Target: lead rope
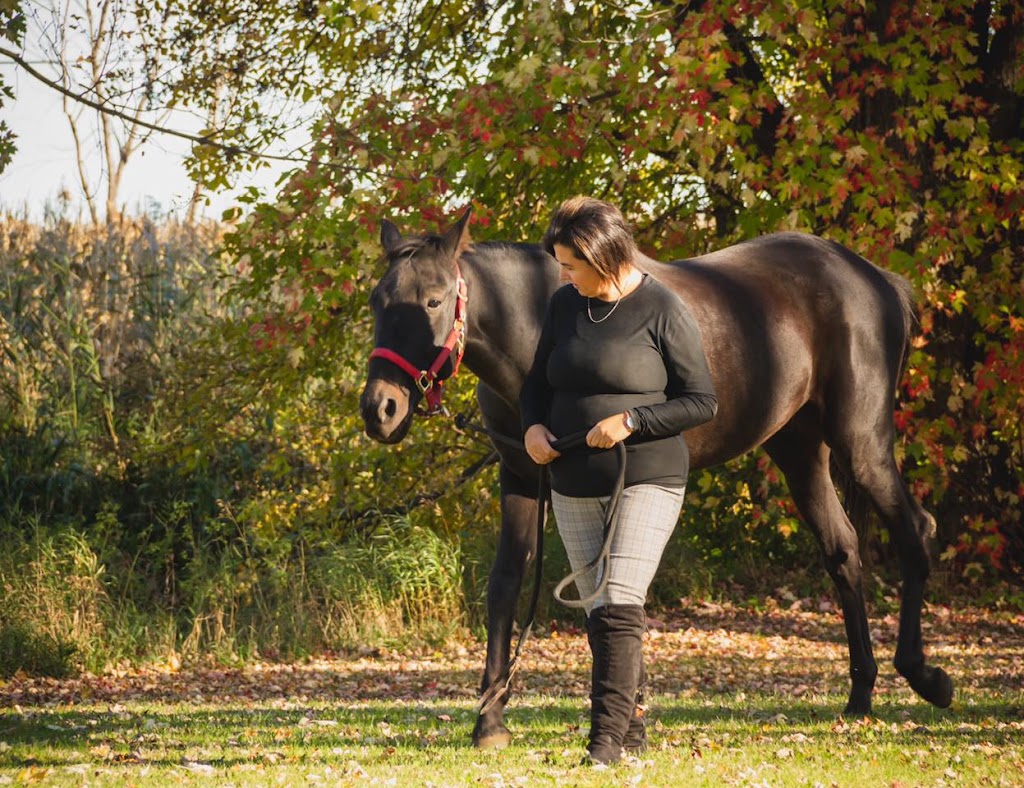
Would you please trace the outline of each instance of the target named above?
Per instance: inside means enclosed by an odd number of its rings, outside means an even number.
[[[615,447],[619,462],[618,475],[605,513],[604,540],[598,555],[584,567],[575,571],[558,583],[554,591],[554,598],[566,607],[584,608],[604,591],[608,582],[611,544],[617,529],[617,514],[625,479],[626,451],[623,442],[618,442]],[[547,505],[550,492],[549,478],[546,469],[542,469],[538,485],[537,534],[536,540],[534,581],[525,623],[522,627],[513,655],[503,671],[482,694],[478,708],[478,716],[485,714],[497,701],[508,693],[513,677],[518,670],[523,647],[532,630],[542,583],[543,537]],[[601,564],[601,574],[595,591],[589,596],[579,599],[566,599],[561,596],[562,590],[580,576]],[[525,449],[522,442],[493,431],[470,424],[461,414],[455,418],[456,427],[484,433],[495,441],[520,450]],[[588,429],[558,439],[551,444],[558,452],[574,448],[585,442]]]

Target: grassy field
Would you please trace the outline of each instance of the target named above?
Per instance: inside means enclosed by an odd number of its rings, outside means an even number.
[[[584,637],[577,631],[548,631],[529,642],[517,690],[506,715],[515,740],[505,751],[476,751],[469,746],[483,648],[477,643],[455,644],[440,653],[374,653],[316,659],[300,664],[258,664],[241,667],[156,665],[61,681],[18,678],[0,688],[0,783],[62,785],[254,785],[593,786],[616,785],[863,786],[1024,785],[1024,615],[932,607],[925,634],[932,660],[948,670],[958,685],[954,707],[938,711],[918,699],[890,668],[896,618],[876,615],[874,637],[881,668],[873,717],[843,719],[846,665],[841,619],[831,610],[752,609],[696,604],[654,621],[647,643],[653,689],[651,750],[640,759],[606,769],[580,766],[587,723],[588,656]]]

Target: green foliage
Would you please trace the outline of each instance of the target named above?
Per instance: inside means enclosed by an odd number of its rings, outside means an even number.
[[[355,399],[367,325],[340,327],[330,370],[312,376],[306,363],[251,331],[256,319],[249,310],[222,304],[222,266],[212,255],[217,230],[136,222],[90,229],[51,216],[42,227],[9,217],[0,227],[0,284],[6,291],[0,307],[0,539],[10,548],[0,560],[0,609],[17,610],[25,625],[75,645],[82,664],[94,670],[122,661],[212,652],[227,658],[257,654],[297,654],[359,642],[436,640],[442,635],[424,611],[445,610],[445,633],[464,621],[463,573],[447,553],[468,520],[496,520],[492,496],[465,484],[491,450],[481,440],[432,424],[430,438],[396,454],[363,438]],[[337,567],[397,585],[347,599]],[[472,415],[472,381],[466,377],[452,384],[446,401]],[[408,554],[402,573],[420,569],[422,577],[381,574],[385,543],[396,559]],[[407,461],[433,470],[419,478],[384,486]],[[407,513],[416,519],[408,546],[387,523]],[[350,603],[377,607],[378,619],[363,621]],[[486,573],[471,572],[465,582],[483,583]]]
[[[780,473],[763,452],[757,451],[719,469],[692,472],[679,531],[681,557],[669,556],[665,563],[669,575],[660,582],[664,585],[672,574],[679,576],[678,596],[700,597],[729,591],[731,586],[757,593],[770,593],[787,581],[787,573],[798,572],[804,576],[798,581],[799,587],[814,588],[816,580],[823,579],[818,547],[796,511]]]
[[[126,655],[119,649],[130,640],[125,629],[118,631],[116,640],[109,640],[112,626],[125,612],[125,602],[112,597],[107,568],[96,549],[80,528],[47,528],[37,516],[15,522],[7,520],[0,525],[0,530],[6,549],[0,560],[0,603],[5,612],[1,621],[4,632],[4,648],[9,650],[4,662],[15,670],[51,675],[51,671],[60,671],[62,675],[71,669],[71,656],[80,657],[88,668],[100,667],[108,660],[114,661]]]
[[[297,26],[315,28],[306,50],[328,78],[303,87],[318,114],[311,126],[311,164],[291,173],[272,203],[249,196],[250,213],[225,240],[227,249],[248,266],[232,292],[262,303],[282,352],[301,357],[312,375],[333,356],[332,319],[343,314],[353,327],[366,319],[365,296],[378,271],[377,230],[381,216],[390,215],[410,231],[436,229],[455,208],[474,202],[477,238],[534,239],[555,203],[580,191],[612,199],[635,221],[642,246],[663,259],[696,253],[779,228],[812,231],[845,243],[880,265],[909,277],[921,295],[921,328],[901,391],[899,454],[915,493],[937,515],[942,552],[957,575],[974,566],[985,577],[1019,575],[1024,562],[1019,503],[1024,484],[1021,425],[1021,280],[1024,136],[1019,120],[1024,100],[1024,19],[1019,4],[947,3],[826,5],[760,0],[657,5],[642,11],[603,4],[497,3],[489,16],[468,17],[463,3],[374,5],[358,47],[338,49],[335,42],[355,33],[327,6]],[[776,534],[793,527],[792,511],[740,508],[728,514],[730,533],[767,518]],[[733,490],[731,470],[713,486]],[[280,59],[260,65],[266,74],[285,64]],[[205,21],[222,31],[229,20]]]
[[[921,325],[900,391],[898,456],[915,493],[938,516],[941,557],[952,576],[980,584],[1018,579],[1024,564],[1019,498],[1024,494],[1022,261],[1024,252],[1022,12],[1012,3],[826,4],[720,0],[637,9],[617,5],[503,2],[482,9],[452,0],[427,5],[401,0],[359,4],[244,2],[225,11],[165,0],[142,9],[161,56],[185,65],[162,89],[183,105],[208,107],[221,90],[234,98],[217,139],[250,148],[280,136],[302,111],[309,161],[286,175],[272,200],[249,190],[224,231],[130,222],[110,228],[80,228],[52,216],[41,229],[7,219],[0,233],[0,526],[28,546],[4,577],[49,561],[66,577],[93,563],[68,564],[66,555],[93,556],[94,644],[85,650],[101,661],[144,652],[297,653],[361,639],[388,642],[426,623],[410,589],[428,588],[450,623],[478,624],[498,513],[495,474],[483,468],[491,447],[443,420],[419,421],[401,446],[377,446],[363,436],[356,405],[373,336],[366,295],[380,272],[379,219],[388,215],[409,232],[436,230],[454,210],[473,202],[477,239],[535,240],[555,204],[581,191],[616,201],[635,223],[642,248],[661,258],[691,255],[776,228],[810,230],[833,238],[912,280],[921,295]],[[776,585],[764,566],[795,573],[817,564],[816,551],[784,495],[784,482],[760,454],[691,477],[686,514],[655,595],[661,600],[738,582],[756,590]],[[198,147],[193,170],[209,184],[224,184],[252,159]],[[446,404],[473,417],[473,380],[467,374],[448,385]],[[343,589],[383,622],[357,629],[358,607],[343,607]],[[54,586],[54,611],[74,607]],[[463,563],[460,590],[449,574],[454,561]],[[556,548],[547,575],[564,569]],[[391,563],[407,551],[418,563]],[[128,645],[103,652],[100,640]],[[428,628],[409,637],[441,638]]]
[[[466,623],[462,581],[462,558],[458,544],[428,528],[414,525],[408,520],[399,519],[378,527],[371,535],[354,539],[316,561],[310,572],[310,584],[314,594],[323,595],[323,636],[329,645],[348,649],[369,646],[399,646],[408,645],[412,631],[428,643],[439,644],[460,633]]]
[[[8,679],[18,674],[43,677],[64,678],[72,674],[74,670],[72,659],[76,650],[74,646],[66,642],[57,641],[48,635],[37,632],[29,625],[6,615],[0,618],[0,678]]]
[[[6,47],[10,45],[17,47],[23,38],[25,30],[25,18],[21,10],[21,0],[0,0],[0,46]],[[0,120],[0,174],[4,171],[16,151],[15,136],[4,120]],[[13,100],[14,93],[4,80],[0,78],[0,110],[4,105],[5,101]]]

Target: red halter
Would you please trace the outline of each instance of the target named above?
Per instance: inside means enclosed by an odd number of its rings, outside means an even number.
[[[466,328],[466,308],[468,300],[468,288],[456,263],[457,285],[457,299],[453,326],[439,354],[427,370],[419,370],[402,356],[388,348],[376,347],[370,354],[370,359],[381,358],[391,362],[411,376],[416,386],[424,397],[427,404],[426,410],[417,407],[417,414],[430,416],[445,412],[441,403],[443,380],[437,378],[438,373],[445,363],[451,359],[453,365],[450,377],[454,377],[458,370],[465,350]]]

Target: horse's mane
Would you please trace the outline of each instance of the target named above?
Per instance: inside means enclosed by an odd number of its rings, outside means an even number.
[[[439,250],[443,241],[443,237],[435,234],[427,234],[404,237],[390,249],[388,256],[389,261],[394,261],[415,254],[425,248],[430,247]],[[463,236],[455,255],[456,260],[472,248],[473,244],[467,231]]]
[[[389,258],[396,259],[414,254],[424,248],[430,243],[435,247],[438,247],[441,240],[440,236],[434,235],[425,235],[421,236],[409,236],[403,238],[389,250]]]

